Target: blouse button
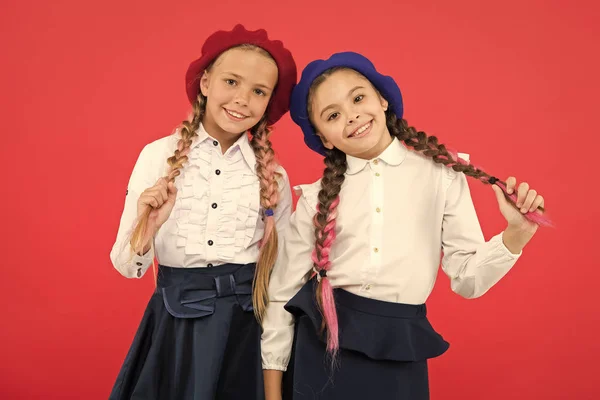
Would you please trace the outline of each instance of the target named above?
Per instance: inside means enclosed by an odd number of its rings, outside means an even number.
[[[209,240],[208,243],[209,246],[211,246],[215,243],[211,240]]]
[[[377,253],[379,252],[379,250],[376,246],[376,248],[374,248],[374,252]]]
[[[218,142],[217,141],[213,141],[213,145],[216,146],[218,146]]]

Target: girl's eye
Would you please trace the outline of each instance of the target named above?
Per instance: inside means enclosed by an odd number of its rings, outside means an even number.
[[[228,85],[232,86],[236,84],[237,82],[233,79],[226,79],[225,81]]]
[[[340,113],[335,112],[333,113],[328,117],[328,121],[334,120],[339,114]]]
[[[260,89],[256,89],[254,90],[255,94],[256,94],[260,96],[265,96],[266,94],[265,92]]]
[[[354,100],[356,104],[357,103],[360,102],[364,97],[363,95],[360,95],[356,96]]]

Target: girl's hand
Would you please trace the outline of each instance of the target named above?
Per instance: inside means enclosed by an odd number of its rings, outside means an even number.
[[[154,234],[166,222],[174,206],[177,193],[177,190],[173,182],[168,182],[165,177],[159,179],[155,185],[145,190],[140,196],[137,203],[137,210],[138,218],[151,208],[149,216],[149,228]]]
[[[527,242],[531,239],[540,225],[525,218],[525,214],[532,212],[543,213],[537,208],[540,206],[544,207],[544,200],[542,196],[538,194],[536,190],[530,188],[526,182],[520,183],[517,189],[517,181],[515,177],[509,177],[506,181],[506,188],[508,193],[511,194],[516,191],[517,197],[516,202],[518,209],[507,200],[502,189],[494,184],[492,187],[496,195],[500,211],[509,225],[503,235],[504,242],[507,248],[512,252],[516,254],[520,252]]]

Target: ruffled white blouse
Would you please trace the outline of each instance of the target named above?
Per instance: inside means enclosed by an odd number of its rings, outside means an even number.
[[[154,249],[143,256],[134,254],[129,243],[131,234],[137,215],[137,201],[141,193],[168,173],[167,158],[173,155],[180,137],[177,132],[147,145],[142,151],[133,170],[129,183],[123,211],[116,239],[111,252],[111,259],[115,268],[124,276],[130,278],[142,277],[151,264],[155,255],[160,264],[172,267],[210,267],[227,263],[246,264],[257,260],[259,251],[258,244],[262,237],[264,229],[263,216],[259,196],[260,189],[258,177],[255,172],[256,159],[247,135],[242,135],[224,154],[218,141],[210,136],[201,125],[191,146],[188,162],[175,182],[178,192],[175,205],[168,220],[162,226],[156,236]],[[288,178],[284,169],[279,167],[278,171],[282,176],[278,179],[280,199],[274,213],[278,231],[283,232],[291,215],[292,196]]]

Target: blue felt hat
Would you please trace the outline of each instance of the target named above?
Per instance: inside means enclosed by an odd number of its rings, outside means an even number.
[[[343,52],[334,54],[328,60],[315,60],[308,64],[303,71],[300,81],[292,91],[290,107],[290,114],[293,121],[300,126],[304,134],[304,141],[310,149],[322,155],[326,155],[326,149],[310,123],[307,106],[309,90],[314,80],[324,72],[334,67],[346,67],[354,70],[365,76],[389,103],[389,107],[399,119],[403,117],[403,104],[401,92],[393,78],[380,74],[370,60],[360,54],[352,52]]]

